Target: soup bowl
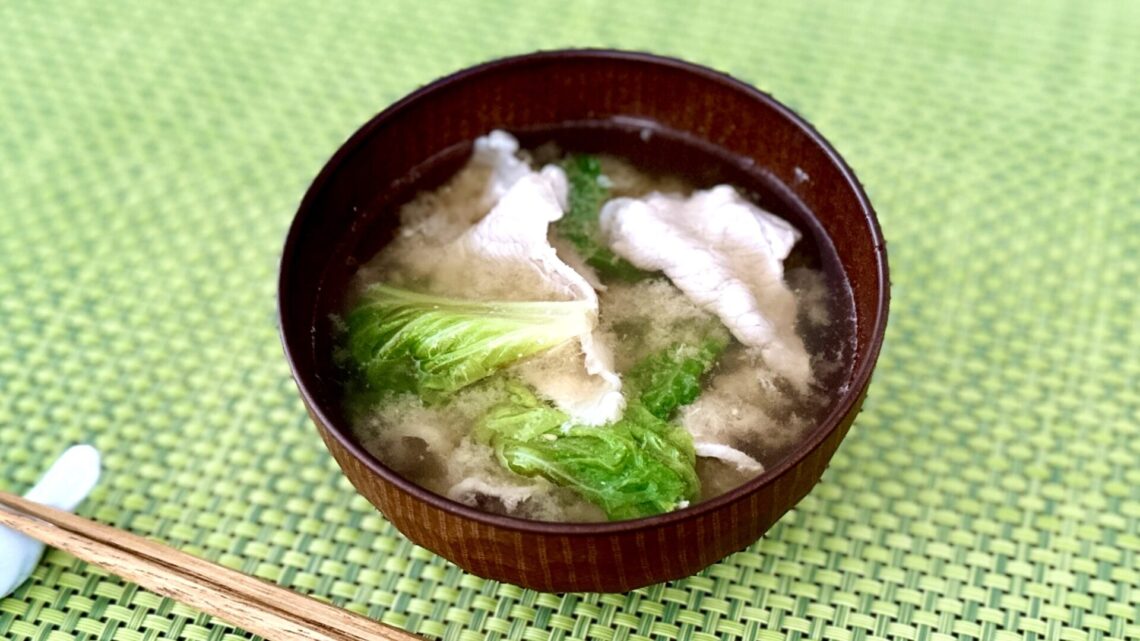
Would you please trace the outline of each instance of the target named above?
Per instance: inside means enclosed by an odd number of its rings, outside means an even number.
[[[325,165],[305,195],[287,236],[280,265],[278,298],[282,344],[301,396],[324,443],[352,484],[408,538],[476,575],[544,591],[622,591],[690,575],[754,542],[816,485],[861,407],[884,336],[889,302],[888,267],[884,240],[871,205],[855,175],[835,151],[807,122],[765,93],[727,75],[683,61],[641,53],[603,50],[567,50],[535,53],[477,65],[428,84],[379,113],[350,137]],[[354,269],[393,237],[399,206],[419,190],[438,185],[468,157],[474,139],[494,129],[509,130],[525,142],[552,137],[567,147],[637,156],[636,141],[664,140],[641,157],[666,169],[701,175],[701,158],[719,158],[719,177],[739,178],[802,208],[797,223],[823,254],[832,257],[831,275],[849,286],[852,314],[850,368],[833,386],[833,399],[824,416],[782,459],[751,480],[719,496],[673,512],[640,519],[601,523],[557,523],[533,521],[484,512],[428,491],[393,471],[362,446],[345,419],[329,316],[338,312]],[[639,136],[618,135],[635,128]]]

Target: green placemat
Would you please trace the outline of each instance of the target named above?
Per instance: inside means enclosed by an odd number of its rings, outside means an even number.
[[[0,4],[0,488],[22,491],[69,442],[91,441],[106,454],[106,479],[82,509],[85,514],[431,637],[450,639],[1066,639],[1140,639],[1140,163],[1140,4],[1133,2],[808,3],[490,2],[427,8],[412,2],[222,2],[152,3],[8,0]],[[275,330],[274,272],[284,232],[307,184],[342,140],[369,116],[418,85],[465,65],[502,55],[570,45],[618,46],[676,55],[732,72],[801,110],[846,156],[867,186],[890,242],[894,293],[891,328],[865,410],[819,486],[763,540],[692,578],[623,595],[542,595],[472,577],[404,539],[345,483],[308,422],[286,369]],[[0,639],[223,639],[246,634],[52,552],[28,584],[0,603]]]

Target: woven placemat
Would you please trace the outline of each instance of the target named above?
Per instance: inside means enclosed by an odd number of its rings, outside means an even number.
[[[425,635],[452,640],[687,639],[1140,639],[1140,163],[1140,5],[1134,2],[776,3],[550,2],[482,3],[221,1],[169,3],[6,0],[0,14],[0,488],[21,491],[71,442],[94,442],[106,455],[106,476],[81,513]],[[469,64],[507,54],[572,45],[616,46],[676,55],[726,70],[771,92],[811,120],[850,161],[869,190],[890,243],[893,290],[892,322],[868,403],[820,486],[761,541],[693,578],[620,595],[540,594],[476,578],[406,541],[346,483],[310,426],[288,374],[275,330],[275,269],[285,230],[307,184],[343,139],[375,112],[422,83]],[[57,553],[49,553],[31,581],[0,603],[0,639],[218,640],[246,634]]]

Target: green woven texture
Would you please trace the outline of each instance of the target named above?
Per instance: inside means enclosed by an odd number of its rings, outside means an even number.
[[[830,639],[1140,639],[1140,33],[1140,2],[1020,2],[575,2],[466,3],[424,8],[415,2],[158,2],[0,1],[0,488],[22,492],[70,442],[93,442],[106,456],[105,478],[80,513],[433,638],[453,640]],[[275,327],[275,273],[284,234],[306,186],[342,141],[375,112],[426,81],[481,60],[538,49],[588,45],[650,50],[721,68],[772,93],[811,120],[850,162],[868,189],[889,240],[893,287],[891,326],[865,409],[818,487],[759,542],[688,579],[620,595],[544,595],[472,576],[404,539],[344,480],[304,413],[283,358]],[[247,637],[246,632],[50,551],[30,582],[0,602],[0,639],[215,640]]]

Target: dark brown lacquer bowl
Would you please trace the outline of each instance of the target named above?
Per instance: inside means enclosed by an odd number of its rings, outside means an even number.
[[[861,407],[884,336],[889,296],[886,248],[874,212],[856,177],[830,145],[807,123],[771,97],[729,76],[684,62],[646,54],[598,50],[538,52],[469,68],[423,87],[371,119],[338,150],[310,187],[289,230],[280,267],[279,306],[282,341],[302,398],[327,447],[355,487],[408,538],[480,576],[545,591],[622,591],[690,575],[754,542],[814,487]],[[643,519],[597,524],[563,524],[530,521],[485,513],[424,490],[386,467],[355,440],[342,413],[337,372],[333,365],[329,314],[339,312],[347,282],[356,267],[390,239],[397,222],[396,209],[418,190],[436,186],[465,161],[474,139],[497,127],[513,132],[527,145],[553,139],[570,151],[611,151],[650,165],[694,176],[700,181],[729,180],[752,191],[764,205],[793,220],[830,263],[829,273],[851,287],[851,368],[843,380],[835,381],[836,400],[821,422],[790,453],[755,479],[719,497],[675,512]]]

